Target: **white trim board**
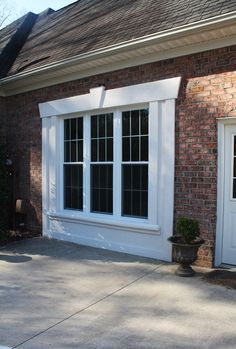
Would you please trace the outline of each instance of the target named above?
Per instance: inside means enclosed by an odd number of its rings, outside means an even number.
[[[167,79],[120,88],[108,90],[103,86],[96,88],[90,89],[90,93],[83,95],[61,99],[39,104],[40,116],[41,118],[64,115],[72,113],[86,112],[93,110],[119,107],[144,103],[149,103],[153,101],[158,101],[172,99],[176,99],[178,95],[181,80],[180,76],[175,78]]]

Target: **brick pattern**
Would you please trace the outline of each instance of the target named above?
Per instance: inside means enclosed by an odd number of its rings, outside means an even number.
[[[183,77],[179,97],[177,101],[176,124],[176,156],[175,179],[175,217],[186,215],[199,219],[203,238],[206,240],[206,244],[200,249],[197,264],[211,268],[214,258],[214,250],[216,223],[217,156],[217,125],[216,118],[231,116],[235,116],[236,104],[236,46],[235,46],[192,55],[134,67],[91,77],[38,90],[7,98],[8,122],[8,143],[9,149],[14,159],[17,175],[16,195],[28,200],[30,213],[28,219],[29,227],[40,228],[41,224],[41,124],[39,116],[38,103],[56,99],[88,93],[90,88],[103,84],[109,89],[179,76]]]

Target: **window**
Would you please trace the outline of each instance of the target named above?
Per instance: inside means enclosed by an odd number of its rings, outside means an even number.
[[[125,112],[122,113],[122,215],[126,216],[141,217],[148,217],[148,112],[147,108],[142,110],[137,110]]]
[[[93,212],[113,214],[113,142],[113,114],[104,114],[102,115],[95,115],[91,116],[91,211]]]
[[[89,194],[89,212],[99,214],[105,214],[147,219],[148,217],[148,199],[149,135],[148,128],[149,130],[148,109],[136,109],[119,112],[99,114],[64,120],[64,209],[83,210],[83,204],[86,198]],[[85,165],[84,160],[84,149],[89,149],[89,160]],[[89,133],[84,137],[84,129],[85,119],[89,124]],[[82,184],[85,183],[85,177],[89,178],[89,190],[86,191]],[[115,191],[115,181],[120,182],[119,192]],[[114,214],[114,201],[119,208]],[[114,152],[120,152],[120,157],[114,157]],[[116,176],[114,177],[114,169],[116,169]]]
[[[83,210],[83,117],[66,120],[64,122],[64,208],[68,209]]]

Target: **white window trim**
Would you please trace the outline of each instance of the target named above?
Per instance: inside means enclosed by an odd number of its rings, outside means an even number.
[[[40,114],[43,128],[42,141],[43,164],[42,168],[43,192],[43,235],[59,237],[59,232],[54,232],[53,222],[74,223],[91,226],[111,228],[111,235],[113,229],[154,235],[158,238],[157,255],[154,249],[150,247],[151,253],[139,252],[147,248],[137,247],[137,254],[164,259],[171,260],[171,247],[166,238],[173,232],[174,191],[175,125],[175,100],[178,94],[181,77],[170,79],[120,88],[106,91],[103,86],[90,90],[89,94],[43,103],[39,105]],[[86,118],[87,114],[113,111],[115,116],[123,109],[127,110],[137,108],[141,109],[144,104],[149,107],[149,119],[155,120],[150,128],[149,147],[149,165],[152,161],[151,173],[149,175],[149,188],[153,188],[152,179],[156,176],[154,190],[149,190],[148,219],[121,217],[98,214],[89,213],[89,195],[85,195],[84,206],[84,212],[78,211],[63,210],[63,197],[61,169],[63,150],[63,119],[84,115],[84,122],[85,137],[90,135],[90,118]],[[89,142],[84,141],[85,153],[84,167],[88,166],[90,150]],[[120,215],[119,205],[114,204],[114,213]],[[115,179],[116,190],[121,187],[120,180]],[[117,151],[114,156],[119,159],[121,154]],[[85,181],[84,185],[88,188],[89,183]],[[72,240],[67,235],[62,238]],[[107,244],[113,249],[117,249],[117,247]],[[117,142],[116,135],[113,142]],[[129,247],[123,251],[130,251]],[[89,176],[85,176],[89,182]],[[95,245],[99,247],[99,243]]]

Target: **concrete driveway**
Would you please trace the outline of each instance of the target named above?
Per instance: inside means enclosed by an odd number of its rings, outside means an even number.
[[[12,244],[0,250],[0,346],[25,349],[46,349],[50,348],[61,349],[73,348],[90,349],[122,349],[158,349],[171,348],[236,349],[236,292],[223,287],[206,284],[201,278],[200,272],[195,278],[187,279],[177,277],[173,273],[175,266],[152,260],[57,241],[38,238]]]

